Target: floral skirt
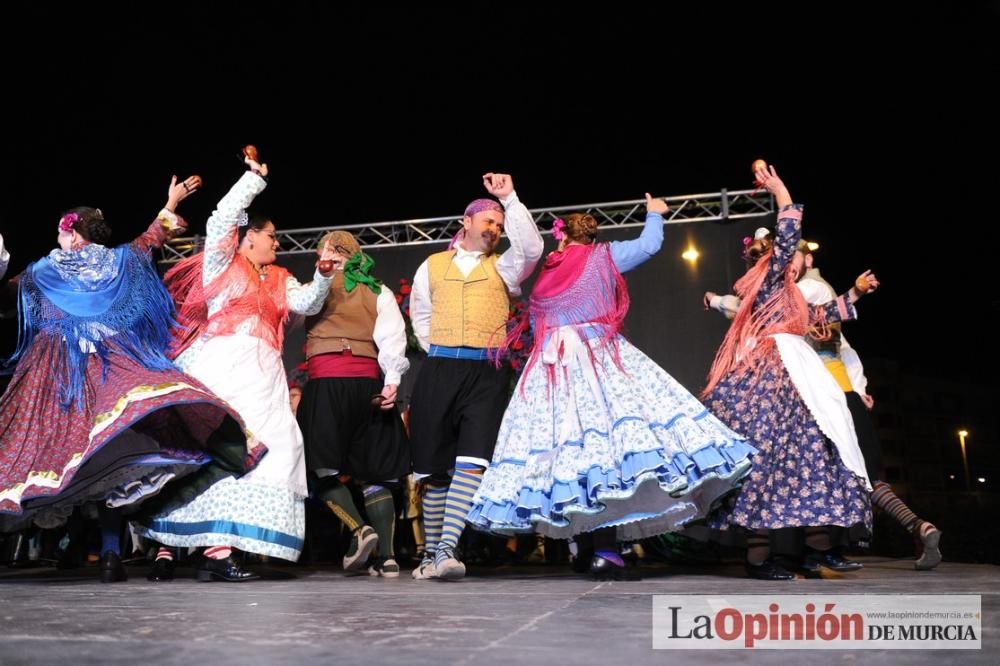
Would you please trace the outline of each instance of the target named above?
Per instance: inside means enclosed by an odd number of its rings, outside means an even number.
[[[725,423],[744,434],[757,451],[753,458],[753,472],[744,480],[742,490],[709,519],[708,526],[719,529],[737,525],[752,530],[812,526],[871,527],[871,507],[864,481],[845,466],[832,443],[825,437],[803,401],[775,349],[757,375],[749,373],[741,378],[725,377],[706,398],[708,408]]]
[[[596,339],[583,341],[572,328],[563,327],[546,347],[562,349],[558,357],[546,353],[522,375],[503,420],[493,458],[476,495],[468,520],[474,527],[502,534],[536,532],[559,539],[606,527],[616,527],[619,540],[633,540],[674,530],[707,514],[750,471],[750,457],[756,452],[741,437],[707,411],[698,400],[654,362],[622,338],[617,339],[620,368],[610,348]]]

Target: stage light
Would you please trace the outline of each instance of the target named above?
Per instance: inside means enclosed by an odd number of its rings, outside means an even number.
[[[986,481],[985,477],[978,477],[978,479],[977,479],[979,483],[985,483]]]
[[[693,263],[697,260],[700,255],[698,251],[692,246],[690,246],[681,254],[682,258],[689,262]]]
[[[966,449],[966,438],[969,434],[968,431],[963,429],[958,432],[960,440],[960,445],[964,471],[966,490],[971,492],[971,480]]]
[[[808,249],[812,252],[818,251],[819,247],[820,247],[818,243],[809,241],[807,244]]]

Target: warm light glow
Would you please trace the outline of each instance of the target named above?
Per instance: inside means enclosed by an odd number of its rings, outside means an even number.
[[[692,246],[690,246],[681,254],[682,258],[692,263],[696,261],[700,255],[698,251]]]
[[[809,241],[807,244],[808,249],[812,252],[818,251],[819,247],[820,247],[818,243]]]
[[[956,478],[955,475],[949,475],[949,479],[954,480]]]
[[[969,433],[965,430],[960,430],[958,433],[960,437],[967,437]]]
[[[985,477],[978,477],[978,482],[983,483],[987,482],[986,481]]]

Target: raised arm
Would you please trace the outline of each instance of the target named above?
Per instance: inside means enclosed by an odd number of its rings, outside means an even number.
[[[857,319],[857,311],[854,305],[861,297],[876,290],[880,286],[880,282],[871,270],[867,270],[856,279],[855,284],[845,293],[833,300],[814,308],[812,320],[822,322],[832,322],[845,321]]]
[[[484,185],[489,192],[500,200],[505,210],[504,228],[511,246],[497,261],[496,268],[511,294],[520,294],[520,285],[533,271],[542,254],[545,245],[529,211],[519,200],[513,186],[512,178],[507,174],[488,173],[483,176]]]
[[[237,251],[236,236],[237,227],[242,217],[257,195],[266,188],[267,165],[259,165],[248,158],[245,160],[252,170],[245,173],[219,202],[207,222],[205,248],[203,262],[203,283],[207,285],[224,271],[232,261]]]
[[[663,242],[663,215],[670,209],[663,199],[653,199],[650,194],[646,193],[646,204],[647,212],[644,227],[638,238],[627,241],[614,241],[610,243],[612,257],[619,272],[624,273],[637,267],[649,259],[659,251]]]
[[[175,213],[180,203],[200,188],[203,183],[199,176],[195,175],[189,177],[180,183],[177,182],[177,177],[173,175],[168,191],[167,201],[145,232],[132,242],[133,249],[140,252],[151,253],[152,249],[161,247],[169,238],[182,232],[188,227],[185,220]]]
[[[783,282],[786,269],[794,256],[801,234],[802,205],[794,203],[787,189],[776,173],[775,168],[771,166],[766,169],[761,168],[755,172],[758,182],[774,196],[779,210],[772,256],[771,256],[764,288],[759,291],[757,299],[758,303],[769,298],[773,289],[780,287]]]

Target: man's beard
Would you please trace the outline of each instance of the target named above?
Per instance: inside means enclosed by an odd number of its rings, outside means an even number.
[[[497,244],[498,236],[488,231],[484,231],[481,235],[483,242],[483,252],[488,255],[492,253]]]

